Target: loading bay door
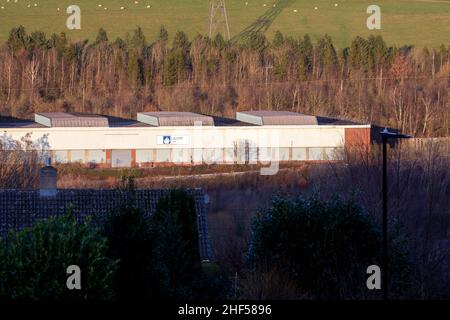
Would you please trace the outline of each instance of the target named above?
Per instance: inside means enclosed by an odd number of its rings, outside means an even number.
[[[131,150],[112,150],[111,155],[111,163],[112,167],[131,167],[132,161]]]

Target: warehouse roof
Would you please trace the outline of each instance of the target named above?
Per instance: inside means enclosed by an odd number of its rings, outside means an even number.
[[[13,117],[1,117],[0,115],[0,128],[40,128],[45,127],[33,121],[29,120],[21,119]]]
[[[49,127],[108,127],[109,125],[107,117],[99,115],[94,114],[78,113],[56,112],[51,112],[47,113],[35,113],[35,121],[40,124]]]
[[[320,116],[318,116],[316,117],[319,125],[340,125],[344,126],[349,125],[360,125],[364,123],[359,123],[352,121],[326,117]]]
[[[193,126],[200,122],[202,126],[214,126],[214,121],[213,117],[205,115],[189,112],[167,112],[141,112],[137,114],[137,120],[144,123],[154,126]]]
[[[364,124],[347,120],[318,116],[307,115],[299,113],[286,111],[242,111],[237,113],[235,118],[229,118],[205,115],[188,112],[142,112],[137,114],[137,120],[93,114],[57,112],[51,113],[39,113],[35,114],[35,121],[20,119],[12,117],[0,117],[0,128],[30,128],[71,127],[100,127],[123,128],[132,128],[168,126],[195,126],[197,122],[201,122],[202,126],[235,127],[274,125],[309,125],[332,126],[346,126],[359,125]]]
[[[214,121],[214,125],[218,127],[229,127],[238,126],[236,127],[245,126],[254,126],[253,124],[240,121],[235,119],[222,117],[213,116]]]
[[[150,125],[145,123],[134,120],[123,118],[110,116],[106,116],[108,120],[110,128],[111,127],[128,127],[126,128],[133,127],[154,127]]]
[[[255,125],[318,125],[317,117],[288,111],[244,111],[242,112],[236,112],[236,119],[240,121],[251,123]]]

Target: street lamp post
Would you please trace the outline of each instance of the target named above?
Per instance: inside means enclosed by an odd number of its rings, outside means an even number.
[[[382,278],[383,296],[384,300],[388,300],[388,245],[388,228],[387,205],[387,195],[388,191],[387,184],[387,145],[388,139],[403,139],[412,138],[411,135],[400,134],[392,132],[389,132],[386,127],[380,134],[382,138],[383,152],[382,150],[383,162],[382,189],[382,224],[383,240],[382,238],[383,246],[383,257],[382,274]]]

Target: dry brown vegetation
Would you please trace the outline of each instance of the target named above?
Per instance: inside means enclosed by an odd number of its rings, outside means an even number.
[[[248,271],[240,273],[240,277],[238,277],[236,273],[234,280],[235,290],[235,299],[252,300],[308,300],[312,299],[309,295],[297,288],[297,287],[287,273],[273,269],[267,268],[261,272]]]
[[[21,141],[16,141],[8,142],[5,140],[0,140],[0,189],[26,189],[35,188],[38,184],[40,164],[40,160],[39,153],[31,148],[30,142],[26,137]]]
[[[450,212],[449,208],[450,190],[450,140],[446,139],[426,139],[421,143],[415,140],[398,144],[393,149],[389,149],[388,180],[389,189],[388,206],[389,220],[391,232],[399,234],[408,244],[409,254],[413,267],[411,271],[415,280],[411,285],[411,297],[425,299],[449,296],[450,274]],[[332,165],[314,173],[311,178],[320,192],[322,197],[327,198],[337,193],[345,197],[356,197],[365,210],[379,222],[381,218],[381,158],[379,149],[374,149],[374,156],[364,163],[360,161],[349,161],[346,166]]]
[[[318,115],[346,118],[394,127],[418,136],[444,136],[448,134],[449,120],[448,115],[450,52],[447,47],[433,48],[389,47],[381,37],[355,38],[349,48],[337,48],[330,37],[325,36],[313,44],[309,36],[294,39],[278,33],[271,42],[260,35],[255,35],[242,44],[227,43],[219,37],[213,40],[200,35],[191,40],[181,31],[175,35],[173,43],[168,43],[168,38],[163,28],[155,42],[149,44],[141,29],[137,29],[126,38],[109,41],[106,32],[102,29],[94,43],[83,42],[71,43],[65,34],[48,36],[38,31],[28,35],[22,27],[12,30],[7,44],[0,45],[0,114],[18,117],[30,117],[33,112],[54,111],[71,111],[99,113],[134,119],[137,111],[164,110],[192,111],[214,115],[233,117],[235,111],[246,109],[290,110]]]

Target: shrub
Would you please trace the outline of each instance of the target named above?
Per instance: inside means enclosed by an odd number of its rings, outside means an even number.
[[[153,262],[152,252],[153,244],[151,237],[149,220],[143,214],[140,210],[131,206],[123,206],[114,213],[107,222],[104,235],[108,238],[109,243],[108,254],[111,258],[120,260],[118,271],[116,275],[115,283],[116,299],[146,299],[152,297],[151,286],[151,280],[149,276]]]
[[[70,213],[63,216],[49,218],[47,221],[40,221],[32,227],[19,232],[11,231],[6,239],[0,241],[0,299],[22,299],[33,300],[48,299],[55,300],[78,299],[109,299],[113,298],[112,284],[117,262],[106,257],[107,241],[89,222],[79,224]],[[81,270],[81,290],[69,290],[65,284],[69,275],[65,272],[70,265],[78,265]]]
[[[154,254],[155,274],[158,280],[158,285],[159,293],[162,298],[175,299],[189,299],[195,296],[194,288],[202,275],[202,271],[200,259],[197,223],[197,215],[195,209],[195,202],[192,196],[182,189],[172,191],[158,202],[156,211],[152,217],[152,233],[155,240],[153,254]]]
[[[268,211],[260,212],[253,222],[253,234],[250,248],[248,254],[249,261],[254,268],[274,268],[288,274],[295,282],[298,288],[308,291],[317,298],[326,299],[359,298],[367,295],[366,280],[368,276],[366,272],[367,266],[375,264],[381,266],[381,233],[378,227],[362,212],[361,208],[352,201],[344,202],[338,199],[327,202],[322,202],[316,198],[306,199],[300,198],[293,200],[276,197]],[[400,258],[392,260],[398,265],[404,265],[404,256],[399,254],[401,250],[397,248],[394,254]]]

